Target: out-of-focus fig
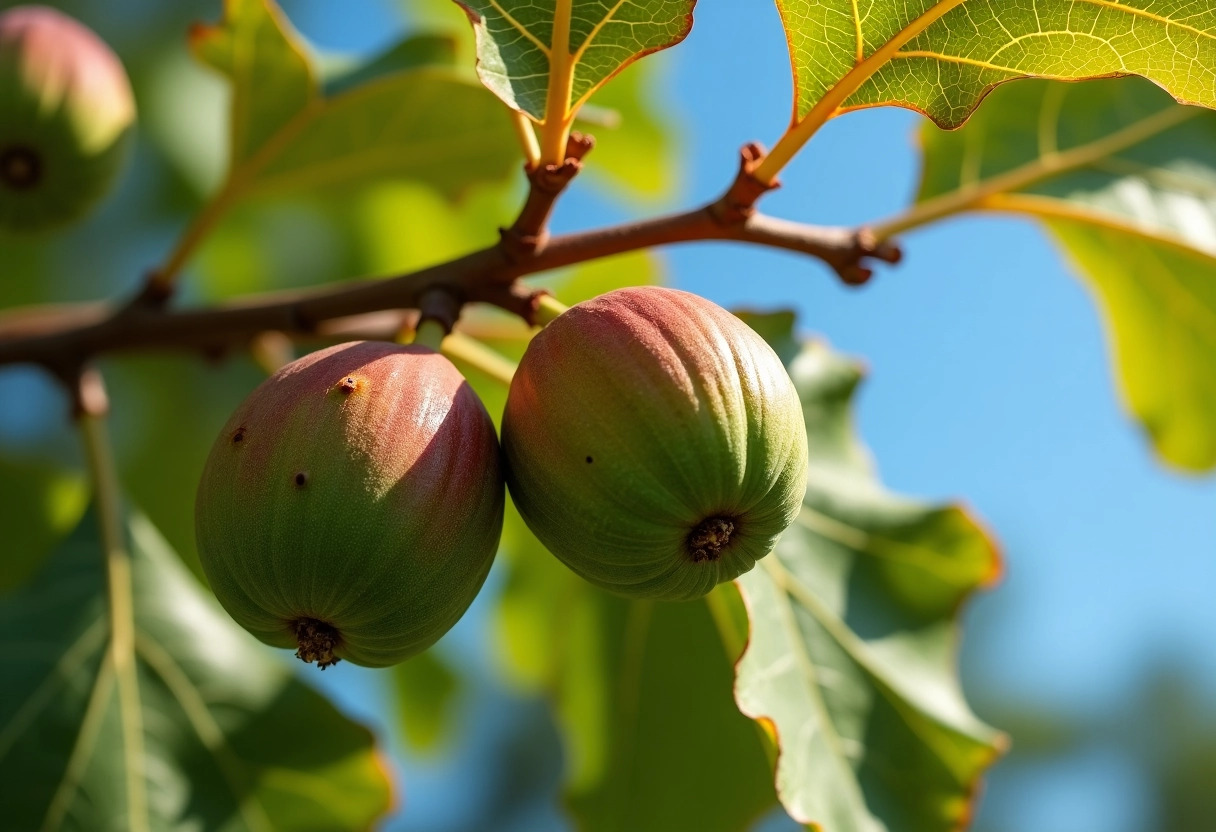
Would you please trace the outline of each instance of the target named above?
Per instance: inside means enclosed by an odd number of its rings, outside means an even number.
[[[761,338],[733,315],[694,294],[664,288],[642,287],[615,291],[568,309],[530,343],[512,383],[502,421],[509,491],[530,529],[561,560],[592,583],[627,596],[690,600],[745,572],[770,551],[799,511],[807,480],[807,442],[799,397],[779,358]]]
[[[285,366],[255,390],[232,416],[210,452],[196,500],[196,530],[203,569],[218,599],[237,622],[269,645],[298,648],[297,656],[325,667],[341,658],[369,667],[396,664],[430,646],[460,618],[476,595],[492,563],[501,533],[505,493],[494,426],[476,394],[446,357],[424,347],[358,341],[321,350]]]
[[[135,104],[129,80],[118,57],[91,30],[61,12],[42,6],[17,6],[0,14],[0,228],[16,231],[42,230],[80,218],[109,190],[125,160],[135,117]]]

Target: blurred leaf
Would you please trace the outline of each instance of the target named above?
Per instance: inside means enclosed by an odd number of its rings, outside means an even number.
[[[402,728],[406,740],[415,752],[433,752],[441,746],[452,730],[453,707],[460,689],[460,678],[437,653],[433,648],[391,669]]]
[[[733,314],[742,320],[768,342],[787,367],[802,350],[802,345],[797,338],[795,333],[796,315],[794,310],[782,310],[766,312],[747,310],[732,310]]]
[[[225,189],[217,199],[221,205],[246,196],[282,195],[339,186],[350,188],[394,177],[424,181],[448,194],[457,194],[475,182],[504,176],[519,160],[511,123],[495,99],[463,73],[450,68],[423,66],[383,75],[383,64],[367,70],[373,79],[328,97],[322,93],[314,66],[280,11],[270,0],[229,0],[221,24],[196,28],[191,41],[199,58],[228,76],[233,86],[231,165]],[[402,47],[405,56],[415,62],[434,52],[415,45]]]
[[[629,65],[596,95],[596,103],[616,114],[612,128],[590,127],[598,141],[584,168],[591,177],[626,196],[652,201],[670,198],[678,188],[682,161],[677,149],[670,101],[658,102],[655,90],[661,88],[667,61],[653,60]]]
[[[966,824],[981,771],[995,759],[1005,740],[973,715],[963,699],[955,667],[958,635],[956,616],[960,604],[975,588],[994,579],[1000,566],[995,548],[983,531],[959,508],[927,506],[888,494],[878,483],[864,451],[849,427],[851,398],[861,375],[856,366],[813,342],[789,366],[802,400],[810,442],[811,476],[802,512],[771,555],[738,580],[751,618],[751,640],[737,670],[736,697],[741,710],[772,729],[780,750],[776,781],[781,802],[794,818],[830,830],[951,830]]]
[[[194,357],[165,355],[128,357],[108,362],[105,370],[113,404],[112,418],[119,452],[120,474],[125,492],[143,510],[195,574],[202,580],[194,536],[194,498],[208,452],[229,414],[265,376],[245,356],[216,366]]]
[[[230,163],[234,168],[246,163],[316,98],[318,81],[303,40],[276,5],[268,0],[224,0],[223,22],[216,25],[196,24],[191,30],[190,45],[198,58],[227,77],[233,86],[230,112]]]
[[[407,37],[365,63],[345,67],[345,70],[325,79],[324,88],[326,95],[331,96],[384,76],[411,69],[428,66],[456,66],[457,40],[449,35],[426,33]]]
[[[1216,467],[1216,238],[1216,112],[1180,106],[1148,82],[1127,79],[1075,85],[1031,81],[1001,89],[967,127],[954,134],[925,130],[925,173],[916,217],[966,209],[1015,211],[1044,221],[1093,290],[1106,314],[1124,398],[1160,453],[1168,462],[1193,471]]]
[[[536,4],[519,0],[455,0],[470,12],[477,40],[478,72],[484,84],[511,107],[542,123],[550,118],[564,122],[603,84],[630,63],[647,54],[678,44],[691,29],[694,0],[623,0],[612,5],[595,0],[562,0],[556,3]],[[555,102],[563,111],[546,113],[550,88],[556,92]]]
[[[860,4],[855,0],[777,0],[790,46],[795,78],[795,117],[800,120],[823,101],[831,112],[892,104],[923,112],[944,128],[959,127],[994,85],[1021,78],[1080,79],[1135,74],[1150,78],[1181,100],[1216,107],[1216,9],[1209,0],[1085,0],[1038,0],[1034,3],[925,0]]]
[[[129,832],[142,814],[154,830],[364,830],[389,807],[389,785],[368,731],[344,718],[329,702],[301,682],[199,590],[153,527],[137,515],[129,523],[133,563],[135,694],[119,697],[111,630],[102,553],[91,514],[25,591],[0,602],[0,629],[6,661],[6,695],[0,699],[0,779],[5,785],[5,826],[15,830],[64,828]],[[128,761],[142,746],[139,768]]]
[[[7,592],[27,580],[54,546],[77,525],[86,507],[88,490],[83,473],[47,465],[0,458],[0,532],[4,553],[0,560],[0,593]]]

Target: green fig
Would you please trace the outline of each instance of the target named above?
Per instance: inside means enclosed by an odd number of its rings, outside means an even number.
[[[17,6],[0,14],[0,228],[18,232],[42,230],[70,222],[83,216],[108,192],[125,160],[135,119],[135,103],[129,80],[119,59],[91,30],[61,12],[42,6]]]
[[[489,571],[501,535],[505,493],[495,429],[482,403],[454,366],[443,356],[425,347],[356,341],[315,352],[285,366],[256,389],[233,414],[212,448],[199,486],[196,503],[196,531],[202,568],[220,602],[234,619],[266,644],[298,648],[297,656],[324,668],[341,658],[372,668],[398,663],[428,647],[453,626],[471,604]]]
[[[800,510],[807,479],[807,442],[799,397],[777,354],[737,317],[697,295],[654,286],[617,290],[568,309],[532,339],[511,384],[502,427],[509,490],[527,525],[552,553],[593,584],[626,596],[679,600],[696,598],[747,571],[772,548]]]

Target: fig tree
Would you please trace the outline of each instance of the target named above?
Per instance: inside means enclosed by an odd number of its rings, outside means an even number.
[[[257,388],[233,414],[212,448],[196,497],[196,531],[203,570],[221,604],[238,623],[269,645],[298,648],[297,656],[325,667],[341,658],[368,667],[398,663],[430,646],[461,617],[477,593],[491,565],[501,534],[505,493],[495,429],[483,405],[452,363],[427,347],[358,341],[325,349],[288,364]]]
[[[118,57],[91,30],[61,12],[41,6],[17,6],[0,14],[0,228],[16,231],[33,231],[64,224],[81,217],[109,190],[125,159],[135,118],[135,103],[128,78]]]
[[[770,551],[800,510],[807,480],[807,442],[799,397],[777,354],[736,316],[693,294],[664,288],[641,287],[615,291],[570,308],[549,324],[529,345],[511,385],[502,424],[509,490],[525,521],[545,546],[576,572],[601,587],[632,597],[692,599],[745,572]]]

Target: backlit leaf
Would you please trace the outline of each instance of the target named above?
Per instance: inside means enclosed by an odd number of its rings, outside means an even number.
[[[1178,105],[1150,83],[1126,79],[1074,85],[1028,82],[1001,89],[964,129],[955,133],[924,131],[925,169],[919,204],[909,215],[916,223],[964,210],[1010,210],[1043,220],[1097,297],[1110,328],[1120,386],[1129,407],[1166,461],[1190,470],[1207,470],[1216,465],[1216,242],[1216,112]]]

